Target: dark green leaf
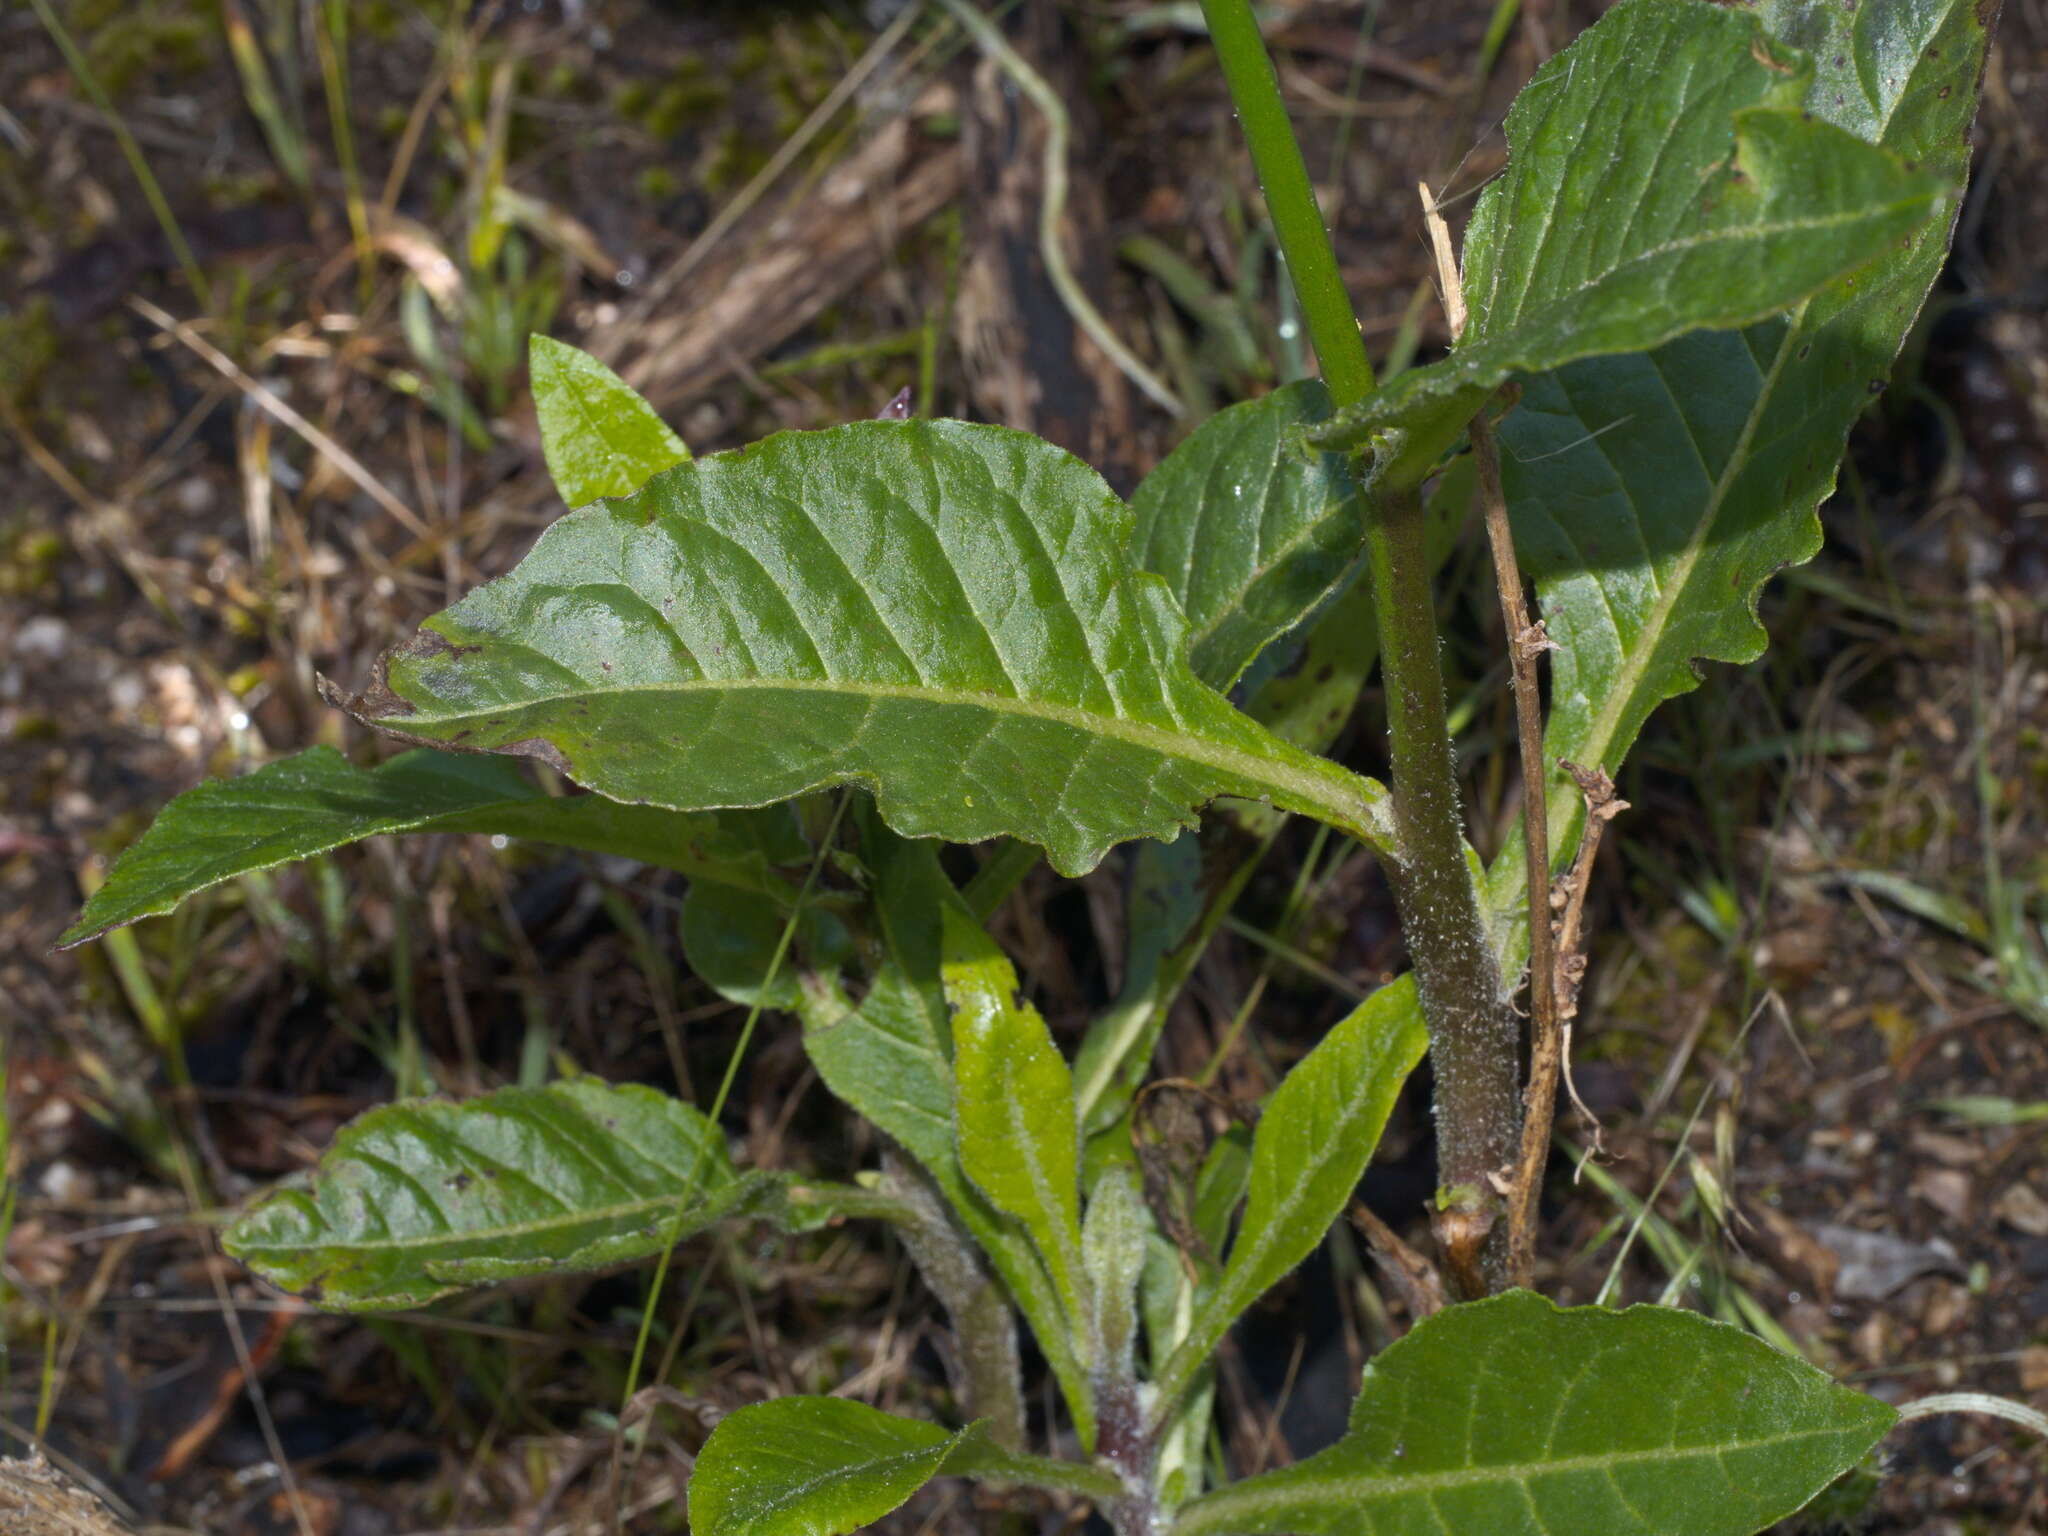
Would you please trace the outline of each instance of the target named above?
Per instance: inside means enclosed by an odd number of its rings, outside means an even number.
[[[1530,381],[1500,431],[1504,476],[1522,569],[1535,580],[1554,652],[1546,756],[1616,770],[1656,704],[1697,684],[1696,658],[1743,663],[1759,655],[1767,640],[1754,612],[1760,586],[1778,569],[1810,559],[1822,542],[1816,506],[1831,490],[1849,427],[1883,383],[1946,253],[1948,224],[1927,224],[1867,269],[1835,283],[1782,318],[1741,331],[1692,335],[1652,352],[1582,362]],[[1987,35],[1973,0],[1873,0],[1858,7],[1773,0],[1764,13],[1779,34],[1814,49],[1823,62],[1806,102],[1815,116],[1879,136],[1884,146],[1952,184],[1961,182]],[[1560,866],[1572,859],[1583,814],[1579,794],[1560,775],[1551,788],[1550,847]],[[1493,866],[1496,907],[1516,906],[1521,862],[1518,842]]]
[[[1414,433],[1399,451],[1409,480],[1427,469],[1492,390],[1515,373],[1553,369],[1576,359],[1650,349],[1696,328],[1748,325],[1798,302],[1926,224],[1954,189],[1957,179],[1906,161],[1799,107],[1814,69],[1811,60],[1773,43],[1753,12],[1686,0],[1624,0],[1538,71],[1508,114],[1509,170],[1481,196],[1465,239],[1463,279],[1471,319],[1450,359],[1400,376],[1319,437],[1333,446],[1359,446],[1388,426]]]
[[[1246,1480],[1188,1505],[1175,1526],[1176,1536],[1425,1536],[1552,1536],[1750,1536],[1796,1510],[1869,1450],[1897,1418],[1887,1405],[1834,1384],[1825,1374],[1735,1328],[1665,1307],[1561,1310],[1530,1292],[1512,1292],[1430,1317],[1368,1363],[1347,1434],[1337,1445],[1294,1466]]]
[[[1366,516],[1350,465],[1339,455],[1308,449],[1303,433],[1332,414],[1327,390],[1319,380],[1306,380],[1281,387],[1259,399],[1229,407],[1202,424],[1141,483],[1131,503],[1137,526],[1131,549],[1140,567],[1165,577],[1189,622],[1188,654],[1196,675],[1217,689],[1228,689],[1267,644],[1293,629],[1338,587],[1362,551]]]
[[[184,899],[228,879],[310,857],[376,834],[411,832],[480,833],[532,839],[659,864],[703,879],[764,891],[773,888],[770,860],[788,852],[789,833],[778,837],[770,818],[676,812],[618,804],[596,795],[549,796],[514,762],[429,751],[405,752],[373,770],[358,769],[332,748],[316,747],[237,778],[208,781],[177,797],[122,856],[60,941],[60,948],[84,942],[115,926],[170,911]]]
[[[722,1419],[700,1451],[687,1489],[688,1517],[693,1536],[846,1536],[892,1512],[941,1470],[950,1452],[970,1433],[891,1415],[848,1399],[793,1395],[741,1408]]]
[[[1159,1397],[1169,1407],[1243,1310],[1314,1250],[1350,1200],[1404,1082],[1427,1049],[1426,1031],[1412,999],[1413,977],[1404,977],[1367,998],[1288,1073],[1265,1106],[1254,1136],[1244,1216],[1220,1281],[1202,1296],[1189,1334],[1162,1373]]]
[[[1383,789],[1272,737],[1195,678],[1183,660],[1184,624],[1162,583],[1130,566],[1130,513],[1087,466],[1027,434],[950,422],[862,422],[814,433],[790,433],[667,471],[635,496],[574,512],[554,524],[513,574],[477,590],[388,657],[377,684],[350,705],[364,719],[411,739],[541,757],[607,796],[683,809],[772,803],[832,783],[869,783],[889,824],[905,834],[969,842],[1008,833],[1042,846],[1063,873],[1084,873],[1117,841],[1172,835],[1217,794],[1269,799],[1386,842]]]
[[[657,1255],[674,1240],[773,1196],[773,1177],[733,1169],[721,1136],[697,1110],[648,1088],[575,1079],[536,1088],[507,1088],[471,1101],[407,1100],[371,1111],[344,1127],[322,1158],[309,1188],[282,1187],[230,1226],[223,1247],[276,1284],[336,1310],[386,1310],[419,1306],[469,1285],[600,1268]]]
[[[660,472],[690,459],[688,449],[642,397],[605,365],[579,349],[540,335],[530,337],[530,375],[546,463],[565,504],[578,508],[602,498],[629,496]]]

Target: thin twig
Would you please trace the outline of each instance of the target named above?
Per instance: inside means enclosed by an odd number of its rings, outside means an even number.
[[[1547,774],[1543,760],[1543,723],[1536,659],[1552,645],[1540,625],[1530,621],[1501,484],[1498,448],[1484,409],[1471,420],[1469,430],[1511,662],[1523,793],[1523,818],[1530,953],[1531,1060],[1524,1096],[1520,1152],[1505,1191],[1508,1220],[1508,1266],[1513,1283],[1526,1284],[1533,1257],[1535,1207],[1548,1154],[1562,1043],[1554,937],[1549,918],[1549,853],[1547,831]],[[1427,184],[1419,186],[1454,342],[1465,327],[1467,313],[1447,227]]]
[[[1571,1029],[1578,1012],[1579,994],[1587,963],[1580,946],[1584,907],[1593,865],[1607,823],[1630,805],[1616,795],[1614,782],[1605,772],[1561,760],[1560,766],[1573,778],[1586,802],[1586,820],[1572,868],[1551,896],[1551,906],[1564,909],[1555,929],[1556,1011],[1559,1024],[1559,1067],[1574,1107],[1593,1128],[1595,1154],[1602,1149],[1603,1138],[1599,1122],[1578,1094],[1570,1072]]]
[[[248,373],[187,324],[179,321],[146,299],[132,295],[126,301],[132,310],[177,340],[237,385],[253,402],[299,436],[417,538],[432,545],[436,537],[425,523],[336,441]]]

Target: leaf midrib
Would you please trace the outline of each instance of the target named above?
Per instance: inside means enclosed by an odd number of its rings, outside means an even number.
[[[1391,848],[1392,829],[1384,824],[1384,789],[1331,763],[1323,773],[1295,767],[1279,756],[1265,757],[1200,736],[1023,695],[1005,695],[923,685],[890,684],[831,678],[709,678],[641,684],[607,684],[532,696],[510,705],[419,714],[420,722],[441,725],[490,718],[502,721],[565,702],[632,694],[682,694],[745,691],[829,693],[979,709],[994,714],[1043,719],[1147,750],[1157,756],[1197,763],[1292,794],[1301,801],[1331,811],[1344,826]],[[374,722],[403,735],[410,715],[387,715]],[[1287,748],[1275,737],[1276,753]]]
[[[1435,1473],[1381,1476],[1370,1472],[1298,1477],[1286,1483],[1261,1486],[1242,1484],[1194,1504],[1178,1530],[1182,1535],[1229,1528],[1233,1517],[1297,1505],[1305,1498],[1320,1501],[1382,1502],[1392,1498],[1489,1484],[1525,1484],[1545,1477],[1590,1471],[1596,1472],[1657,1461],[1723,1459],[1729,1454],[1780,1447],[1814,1440],[1854,1438],[1860,1428],[1835,1427],[1787,1432],[1766,1437],[1700,1446],[1669,1446],[1451,1469]]]
[[[469,1232],[453,1231],[429,1236],[395,1239],[354,1238],[336,1234],[323,1240],[300,1243],[265,1241],[240,1245],[240,1253],[299,1254],[338,1248],[347,1252],[402,1252],[443,1245],[541,1233],[595,1223],[627,1219],[646,1212],[686,1204],[698,1197],[709,1195],[698,1202],[706,1205],[741,1181],[727,1180],[711,1190],[664,1195],[562,1213],[548,1217],[478,1229]]]

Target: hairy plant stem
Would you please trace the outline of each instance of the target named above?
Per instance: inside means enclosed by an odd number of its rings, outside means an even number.
[[[1124,1495],[1101,1510],[1118,1536],[1157,1536],[1161,1522],[1154,1476],[1158,1448],[1155,1435],[1147,1428],[1135,1377],[1127,1367],[1098,1384],[1098,1454],[1114,1467],[1125,1488]]]
[[[883,1160],[887,1191],[901,1203],[910,1219],[897,1221],[896,1231],[920,1274],[947,1310],[958,1351],[947,1363],[955,1393],[966,1416],[988,1418],[990,1439],[1007,1452],[1025,1449],[1026,1423],[1015,1321],[1007,1296],[985,1266],[973,1242],[955,1223],[942,1197],[921,1170],[891,1152]]]
[[[1482,1295],[1507,1283],[1502,1243],[1489,1239],[1500,1206],[1494,1180],[1515,1163],[1519,1129],[1517,1030],[1465,857],[1454,756],[1448,727],[1422,504],[1415,490],[1367,486],[1367,554],[1377,610],[1391,741],[1393,810],[1400,855],[1390,871],[1427,1021],[1435,1070],[1441,1204],[1435,1225],[1455,1286],[1466,1296]],[[1374,388],[1371,366],[1250,0],[1203,0],[1204,14],[1252,154],[1325,381],[1338,409],[1357,403]]]
[[[1503,1245],[1489,1240],[1500,1204],[1494,1178],[1514,1166],[1519,1141],[1518,1032],[1466,859],[1454,754],[1449,731],[1420,495],[1412,489],[1375,490],[1366,543],[1378,619],[1390,738],[1392,806],[1401,855],[1390,873],[1431,1040],[1438,1150],[1439,1209],[1433,1222],[1454,1286],[1467,1298],[1505,1285]]]

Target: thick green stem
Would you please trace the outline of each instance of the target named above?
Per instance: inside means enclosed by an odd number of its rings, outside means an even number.
[[[1436,1227],[1457,1289],[1473,1296],[1504,1285],[1503,1243],[1488,1241],[1498,1204],[1496,1180],[1512,1172],[1518,1148],[1518,1033],[1465,856],[1454,755],[1448,727],[1422,504],[1415,490],[1368,485],[1368,560],[1377,611],[1391,742],[1393,810],[1399,853],[1390,870],[1430,1032],[1435,1073],[1440,1183],[1447,1196]],[[1250,0],[1203,0],[1203,8],[1332,399],[1340,409],[1362,400],[1374,387],[1370,364]]]
[[[1203,12],[1259,176],[1273,224],[1326,383],[1338,408],[1356,404],[1372,391],[1375,379],[1300,148],[1289,121],[1275,70],[1258,29],[1251,0],[1202,0]]]
[[[1450,740],[1421,500],[1412,489],[1378,492],[1368,532],[1368,552],[1379,627],[1390,737],[1392,797],[1401,858],[1390,872],[1430,1035],[1435,1082],[1439,1183],[1445,1195],[1436,1228],[1456,1286],[1470,1296],[1499,1287],[1498,1245],[1486,1242],[1498,1203],[1495,1179],[1512,1172],[1518,1148],[1518,1031],[1480,910],[1474,879],[1466,860],[1454,751]]]

